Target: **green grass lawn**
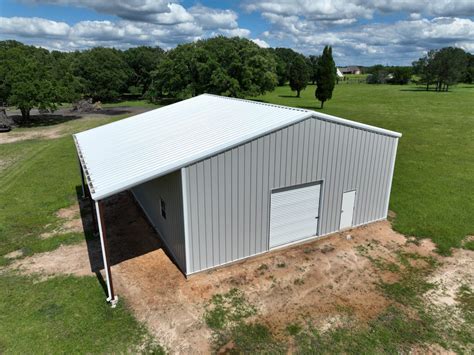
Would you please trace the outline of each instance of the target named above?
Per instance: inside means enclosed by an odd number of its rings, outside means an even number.
[[[149,350],[160,353],[162,349],[153,343],[144,327],[135,320],[122,300],[117,309],[112,310],[105,300],[106,296],[96,277],[56,277],[46,280],[18,275],[11,271],[0,270],[0,353],[136,353],[144,346]],[[24,256],[55,249],[60,245],[84,241],[83,233],[68,233],[45,239],[39,238],[40,233],[53,230],[60,222],[55,212],[76,202],[76,191],[80,184],[78,165],[73,140],[69,134],[125,117],[119,116],[111,118],[75,120],[60,124],[63,138],[26,140],[7,144],[0,144],[0,157],[2,161],[0,176],[0,266],[9,263],[4,254],[21,249]],[[17,129],[17,133],[48,128],[49,127]]]
[[[139,345],[150,342],[145,328],[137,322],[122,302],[114,309],[105,303],[103,291],[94,277],[71,277],[62,276],[40,281],[32,277],[20,276],[9,273],[0,276],[0,354],[52,354],[115,353],[137,353]]]
[[[451,247],[459,247],[463,238],[474,233],[474,86],[460,85],[446,93],[426,92],[412,85],[407,86],[387,85],[341,85],[336,86],[332,100],[327,102],[322,112],[400,132],[404,135],[399,142],[395,173],[390,204],[390,209],[397,213],[393,228],[404,234],[431,238],[435,241],[441,253],[448,253]],[[273,92],[256,98],[267,102],[310,109],[319,111],[320,103],[314,99],[314,86],[309,86],[298,99],[288,87],[279,87]]]
[[[58,210],[69,206],[77,200],[76,189],[80,184],[80,178],[78,164],[74,144],[70,134],[126,117],[122,115],[113,118],[87,119],[69,121],[61,125],[64,137],[56,139],[46,139],[28,140],[7,144],[0,144],[0,157],[7,162],[6,167],[1,170],[0,181],[0,192],[2,199],[0,206],[0,265],[3,261],[1,256],[15,250],[22,249],[25,255],[37,252],[50,250],[62,243],[72,242],[83,239],[83,234],[71,234],[45,239],[38,238],[41,233],[51,231],[58,226],[59,220],[54,213]],[[16,130],[22,132],[48,128],[25,128]]]

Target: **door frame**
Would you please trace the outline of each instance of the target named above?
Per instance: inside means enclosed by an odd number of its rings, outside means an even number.
[[[308,238],[313,238],[319,236],[320,226],[321,204],[323,200],[324,178],[319,180],[298,184],[275,188],[270,188],[268,191],[268,200],[267,204],[269,213],[267,220],[267,237],[266,235],[267,243],[267,251],[280,248],[296,243],[300,241],[297,241],[279,246],[274,247],[270,249],[270,235],[271,209],[271,197],[273,193],[277,193],[294,189],[302,188],[314,185],[321,185],[320,190],[318,205],[317,229],[314,236]]]
[[[351,189],[349,190],[343,191],[341,198],[341,204],[339,216],[339,231],[346,230],[353,228],[354,224],[353,221],[354,217],[354,213],[356,205],[357,193],[357,189]],[[340,226],[342,218],[342,211],[344,196],[345,193],[349,193],[350,192],[354,192],[354,202],[352,211],[352,215],[351,226],[345,228],[341,228]]]

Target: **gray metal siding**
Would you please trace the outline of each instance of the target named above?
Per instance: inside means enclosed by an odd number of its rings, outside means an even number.
[[[322,181],[319,229],[319,236],[338,231],[343,191],[357,190],[353,222],[354,226],[385,218],[387,201],[390,192],[394,155],[398,138],[311,117],[303,121],[278,130],[185,168],[187,175],[185,190],[188,194],[189,251],[188,260],[190,268],[188,274],[263,252],[269,249],[270,194],[272,189],[312,182]]]
[[[186,274],[186,262],[183,205],[181,178],[181,170],[177,171],[137,186],[131,189],[132,192],[144,211],[155,230],[159,233],[167,248],[173,256],[176,262],[182,271]],[[166,207],[166,219],[162,217],[160,201],[161,197],[165,201]]]

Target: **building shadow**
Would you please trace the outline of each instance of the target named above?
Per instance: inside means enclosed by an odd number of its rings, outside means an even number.
[[[443,93],[448,93],[452,91],[437,91],[433,89],[426,90],[426,88],[419,87],[421,88],[407,88],[401,89],[398,91],[407,92],[422,92]]]
[[[53,113],[41,114],[36,110],[32,110],[29,121],[23,121],[21,114],[10,114],[9,118],[13,120],[15,126],[20,127],[28,128],[52,126],[92,115],[116,116],[134,113],[132,109],[125,107],[111,107],[89,112],[84,112],[72,111],[69,109],[59,109]]]
[[[16,126],[21,127],[29,128],[49,126],[55,125],[77,119],[82,117],[79,115],[47,114],[32,114],[29,121],[23,121],[22,116],[20,115],[10,115],[9,117],[12,119]]]
[[[136,205],[135,201],[129,192],[124,192],[104,200],[104,214],[106,234],[108,245],[109,257],[110,265],[113,266],[125,261],[148,253],[162,248],[162,244],[158,235],[145,218],[140,208]],[[104,269],[100,239],[98,232],[94,202],[87,198],[83,200],[81,187],[77,185],[76,190],[85,237],[91,269],[101,279],[100,270]]]
[[[301,106],[300,108],[313,111],[321,111],[321,110],[320,106],[319,101],[316,106]]]
[[[118,107],[114,108],[107,108],[96,111],[90,112],[86,114],[98,114],[110,116],[114,116],[132,113],[133,111],[124,107]]]

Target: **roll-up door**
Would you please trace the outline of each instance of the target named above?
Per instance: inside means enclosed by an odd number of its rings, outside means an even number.
[[[274,191],[271,195],[270,237],[270,248],[276,247],[290,243],[316,235],[318,230],[320,190],[321,184],[313,184],[313,185]]]

